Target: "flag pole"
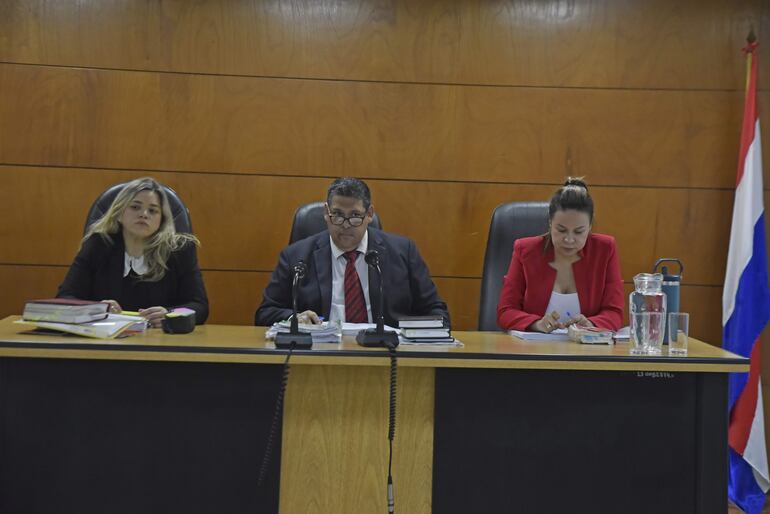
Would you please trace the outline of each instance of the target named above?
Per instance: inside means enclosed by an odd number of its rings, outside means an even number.
[[[729,377],[728,399],[729,417],[728,436],[729,460],[728,497],[747,514],[758,514],[762,512],[770,485],[765,439],[761,373],[761,333],[770,319],[770,288],[768,284],[768,261],[765,239],[760,126],[756,103],[757,69],[756,59],[758,43],[752,26],[743,50],[746,60],[746,87],[735,196],[723,296],[723,348],[750,359],[749,373],[731,373]]]

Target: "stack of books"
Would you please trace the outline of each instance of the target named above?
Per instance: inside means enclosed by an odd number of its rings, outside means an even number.
[[[409,343],[452,343],[455,341],[451,334],[451,330],[445,326],[443,317],[439,316],[412,316],[399,319],[399,327],[403,341]]]
[[[108,315],[110,305],[105,302],[99,302],[60,298],[33,300],[26,303],[22,317],[26,321],[36,321],[66,323],[82,323],[106,319]]]
[[[82,300],[53,298],[49,299],[33,300],[26,303],[21,320],[15,322],[34,327],[33,332],[39,334],[69,334],[102,339],[110,339],[137,334],[145,332],[148,326],[144,317],[109,313],[109,304],[105,302],[86,301]]]

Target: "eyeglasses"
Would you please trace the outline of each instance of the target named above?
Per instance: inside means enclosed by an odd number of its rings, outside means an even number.
[[[331,223],[336,226],[341,226],[347,221],[350,227],[357,227],[362,225],[366,215],[359,215],[345,216],[341,214],[337,213],[332,213],[327,209],[327,213],[329,217]]]

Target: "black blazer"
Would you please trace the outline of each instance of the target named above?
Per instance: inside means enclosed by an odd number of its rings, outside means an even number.
[[[126,310],[134,311],[153,306],[162,306],[167,308],[186,307],[196,311],[196,323],[203,324],[208,316],[208,300],[197,260],[196,246],[190,243],[172,253],[167,264],[168,268],[163,278],[156,282],[133,281],[123,277],[125,248],[122,233],[111,235],[113,244],[106,241],[99,235],[93,235],[84,242],[59,289],[57,297],[99,301],[106,299],[114,299]]]
[[[329,231],[324,231],[287,246],[280,254],[278,263],[264,292],[262,302],[255,314],[255,325],[267,326],[290,317],[292,313],[292,266],[302,259],[307,265],[306,277],[300,281],[298,295],[298,311],[311,310],[328,319],[331,307],[332,283],[331,245]],[[379,254],[384,283],[385,302],[384,317],[386,325],[397,326],[399,317],[414,315],[439,315],[444,317],[449,327],[449,316],[446,304],[439,296],[428,270],[413,241],[369,227],[368,232],[369,249],[375,249]],[[369,268],[369,294],[373,314],[378,312],[378,296],[379,280],[376,272]]]

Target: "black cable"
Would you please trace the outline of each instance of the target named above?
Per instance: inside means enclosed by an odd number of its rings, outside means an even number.
[[[390,358],[390,384],[389,415],[389,426],[388,439],[392,442],[395,436],[396,414],[396,397],[397,375],[397,358],[395,348],[389,348]]]
[[[276,401],[274,415],[271,424],[267,441],[265,452],[260,469],[258,479],[257,486],[260,487],[264,480],[271,456],[275,437],[280,419],[281,419],[283,403],[290,370],[289,360],[295,345],[292,343],[288,350],[286,358],[283,365],[282,379],[279,392]]]
[[[388,509],[389,514],[394,514],[394,501],[392,471],[393,447],[393,441],[395,436],[396,416],[396,402],[397,380],[397,357],[395,347],[389,345],[390,363],[390,387],[389,410],[389,429],[388,433],[389,447],[389,457],[387,487]]]

